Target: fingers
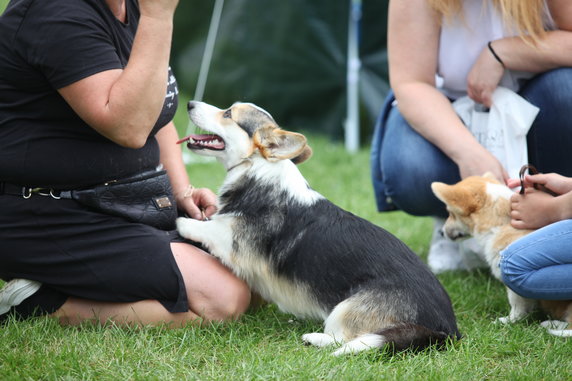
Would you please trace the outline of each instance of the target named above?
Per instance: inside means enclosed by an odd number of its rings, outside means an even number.
[[[521,180],[517,179],[510,178],[506,180],[506,185],[510,188],[514,188],[520,186],[520,181]]]
[[[525,178],[525,183],[533,184],[535,183],[545,185],[548,181],[548,177],[544,174],[537,174],[533,175],[526,175]]]
[[[208,204],[201,207],[204,219],[210,218],[213,215],[218,211],[218,207],[214,204]]]
[[[519,203],[522,199],[522,195],[516,194],[511,197],[511,210],[510,214],[511,220],[510,222],[511,226],[517,229],[527,229],[528,227],[523,218],[522,214],[519,209]]]
[[[190,217],[197,220],[201,220],[203,219],[203,215],[201,211],[195,203],[191,201],[188,201],[186,205],[185,210]]]
[[[494,87],[490,88],[491,87],[485,87],[483,88],[474,90],[470,93],[474,96],[470,96],[472,100],[479,104],[481,104],[487,108],[490,109],[492,106],[492,94],[495,89]]]
[[[199,217],[196,219],[202,219],[209,218],[216,213],[218,209],[217,204],[217,197],[210,189],[206,188],[196,189],[193,200],[196,206],[199,211]]]
[[[511,219],[511,226],[512,226],[516,229],[527,229],[527,227],[525,223],[523,221],[519,220]]]
[[[534,175],[525,175],[524,180],[524,184],[525,188],[532,188],[535,184],[539,184],[544,185],[548,182],[545,175],[541,174]],[[510,188],[520,187],[521,185],[520,179],[510,178],[506,177],[505,180],[506,185]],[[505,173],[506,175],[506,170]]]

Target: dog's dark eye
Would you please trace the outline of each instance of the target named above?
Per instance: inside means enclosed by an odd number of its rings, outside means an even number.
[[[232,114],[231,109],[226,110],[223,114],[223,118],[231,118],[232,116]]]

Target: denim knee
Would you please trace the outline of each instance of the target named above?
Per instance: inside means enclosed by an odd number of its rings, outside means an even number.
[[[426,216],[437,216],[446,217],[447,213],[444,204],[435,197],[430,188],[432,181],[439,181],[451,184],[460,180],[459,170],[455,163],[450,159],[439,149],[416,132],[405,120],[395,108],[390,114],[386,125],[386,129],[381,152],[381,164],[386,195],[402,210],[413,215]]]
[[[501,278],[502,282],[509,288],[516,293],[522,296],[524,296],[522,293],[526,291],[521,288],[523,278],[527,272],[524,270],[513,261],[513,255],[516,250],[515,245],[510,245],[500,253],[501,259],[499,263]]]
[[[572,254],[570,250],[572,246],[572,220],[563,220],[546,226],[523,237],[514,242],[501,252],[500,270],[502,280],[511,290],[524,297],[534,299],[557,300],[571,299],[572,295]]]
[[[572,113],[570,107],[572,100],[572,68],[565,67],[552,70],[539,74],[526,83],[519,93],[524,97],[540,107],[542,105],[553,105],[553,107],[566,111],[566,115]]]

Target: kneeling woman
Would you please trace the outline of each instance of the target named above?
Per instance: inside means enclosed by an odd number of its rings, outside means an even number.
[[[12,311],[21,317],[37,314],[50,314],[69,324],[90,320],[130,325],[167,323],[177,327],[195,321],[221,321],[239,317],[250,304],[250,292],[247,286],[211,256],[179,238],[176,233],[126,219],[60,196],[69,191],[88,188],[154,170],[161,164],[167,171],[174,196],[167,194],[181,211],[195,218],[215,213],[216,196],[206,188],[188,192],[189,180],[177,144],[177,134],[172,121],[177,105],[177,86],[168,64],[176,0],[112,0],[87,2],[72,0],[38,1],[11,0],[0,22],[0,126],[0,278],[9,282],[0,293],[0,314]]]

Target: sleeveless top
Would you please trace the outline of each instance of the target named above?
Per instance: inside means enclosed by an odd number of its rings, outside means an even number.
[[[450,99],[456,99],[466,95],[467,81],[468,74],[481,52],[486,46],[488,42],[503,38],[518,35],[514,29],[504,23],[500,14],[491,0],[463,0],[463,17],[456,17],[449,21],[444,19],[441,29],[437,76],[437,85]],[[507,70],[501,80],[500,85],[517,92],[529,77],[533,77],[533,73],[519,71]],[[546,26],[549,30],[554,28],[548,9],[545,3]]]

